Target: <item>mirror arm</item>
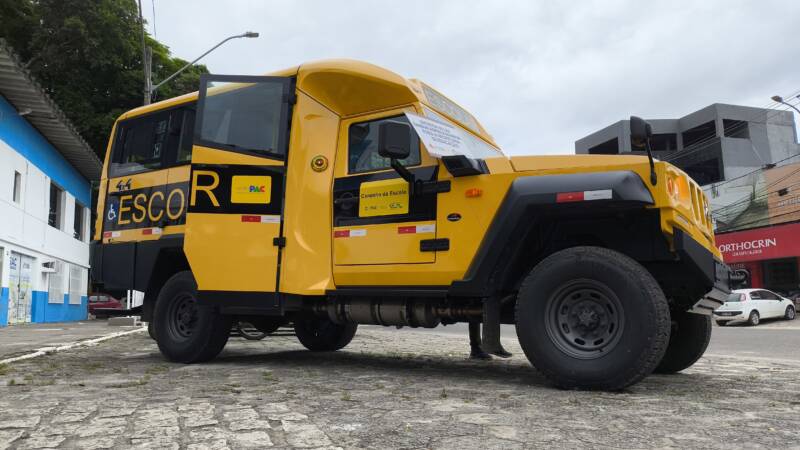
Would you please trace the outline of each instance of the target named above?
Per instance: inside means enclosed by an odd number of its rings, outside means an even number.
[[[416,180],[415,176],[407,169],[396,159],[392,158],[390,161],[390,166],[408,183],[409,187],[409,196],[413,196],[415,194]]]
[[[655,186],[657,183],[657,176],[655,168],[654,160],[651,147],[650,136],[648,136],[645,141],[646,149],[649,161],[650,171],[650,179],[651,185]]]

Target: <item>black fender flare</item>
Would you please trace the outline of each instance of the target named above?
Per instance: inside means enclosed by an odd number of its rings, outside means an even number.
[[[523,222],[532,211],[568,207],[575,208],[590,204],[595,207],[607,208],[624,206],[631,207],[642,207],[654,204],[654,200],[650,192],[639,175],[632,171],[605,171],[607,172],[579,173],[556,175],[524,176],[516,179],[512,182],[485,235],[463,279],[452,283],[448,292],[449,296],[466,297],[488,297],[496,294],[499,287],[493,285],[491,278],[508,261],[503,261],[504,251],[520,233],[520,229],[530,225]],[[559,194],[586,193],[586,201],[559,203]]]

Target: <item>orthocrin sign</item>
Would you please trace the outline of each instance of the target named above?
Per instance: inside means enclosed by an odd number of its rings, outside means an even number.
[[[726,263],[733,263],[800,256],[800,223],[790,224],[742,231],[716,235],[716,243]]]

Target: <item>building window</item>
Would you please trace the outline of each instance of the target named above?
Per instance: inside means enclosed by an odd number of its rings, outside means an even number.
[[[63,304],[64,302],[65,272],[64,266],[66,265],[61,260],[52,261],[52,272],[49,273],[48,282],[48,303],[52,303]]]
[[[20,172],[15,171],[14,174],[13,186],[13,190],[12,197],[14,202],[19,204],[21,201],[21,194],[22,176]]]
[[[651,146],[653,151],[672,151],[677,150],[677,133],[664,133],[662,134],[653,134],[651,138]]]
[[[76,201],[75,204],[74,216],[73,229],[73,234],[74,238],[83,241],[84,239],[84,215],[85,207]]]
[[[710,121],[685,131],[682,133],[683,143],[683,147],[687,148],[693,145],[705,142],[716,137],[716,127],[714,121]]]
[[[723,128],[725,137],[748,139],[750,139],[748,122],[746,121],[727,119],[723,119]]]
[[[74,264],[70,264],[69,291],[69,298],[68,303],[75,305],[81,304],[81,297],[85,289],[83,278],[84,269],[80,266]]]
[[[619,154],[619,146],[617,137],[595,146],[588,149],[588,154]]]
[[[50,184],[50,200],[48,220],[49,225],[60,230],[63,225],[63,215],[64,191],[53,183]]]

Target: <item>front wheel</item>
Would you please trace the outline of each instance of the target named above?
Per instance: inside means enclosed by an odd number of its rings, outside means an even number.
[[[721,327],[726,326],[728,322],[727,321],[717,320],[716,319],[716,324]]]
[[[665,354],[655,371],[657,373],[669,374],[679,372],[691,366],[702,357],[706,350],[710,341],[711,333],[711,318],[707,316],[685,312],[673,312],[672,317],[672,326],[669,343]]]
[[[186,363],[204,362],[212,359],[219,354],[227,342],[231,327],[231,319],[218,313],[213,308],[198,306],[197,301],[197,285],[190,271],[183,271],[172,276],[160,290],[156,304],[154,321],[157,343],[162,354],[171,361]]]
[[[757,311],[753,310],[750,314],[748,320],[748,324],[751,326],[757,326],[760,322],[760,315]]]
[[[796,316],[796,312],[794,307],[790,305],[791,306],[787,306],[784,316],[785,320],[794,320]]]
[[[317,352],[335,351],[343,348],[348,345],[353,338],[357,330],[357,324],[348,324],[340,325],[333,322],[328,319],[315,317],[295,319],[294,326],[296,335],[301,344],[309,350]]]
[[[653,371],[665,353],[670,335],[670,314],[666,298],[655,280],[645,268],[627,256],[608,249],[596,247],[573,247],[550,255],[537,265],[524,280],[518,295],[516,309],[516,329],[522,349],[531,363],[556,386],[564,388],[619,390],[638,382]]]

